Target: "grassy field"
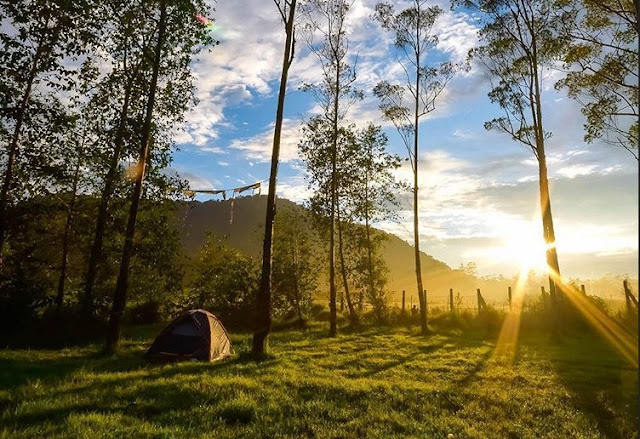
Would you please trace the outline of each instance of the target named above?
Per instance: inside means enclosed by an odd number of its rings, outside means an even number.
[[[270,340],[273,357],[257,364],[245,358],[249,340],[247,335],[232,336],[238,357],[219,364],[186,363],[160,366],[149,365],[140,358],[158,328],[130,328],[121,355],[111,358],[99,357],[98,346],[51,351],[45,350],[0,351],[0,438],[185,437],[217,437],[276,438],[280,437],[351,438],[637,438],[638,392],[637,370],[627,365],[601,341],[590,335],[570,337],[551,346],[544,336],[523,335],[514,366],[502,365],[492,357],[496,338],[479,333],[441,332],[424,338],[407,329],[372,330],[325,338],[325,328],[315,327],[308,331],[275,333]]]

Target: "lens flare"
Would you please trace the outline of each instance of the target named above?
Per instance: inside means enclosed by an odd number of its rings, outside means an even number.
[[[215,25],[214,21],[201,14],[195,14],[195,19],[200,23],[205,26],[205,27],[208,31],[212,32],[218,28]]]

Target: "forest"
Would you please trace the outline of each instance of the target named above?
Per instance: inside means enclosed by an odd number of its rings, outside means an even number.
[[[270,82],[268,175],[234,186],[202,187],[174,167],[177,154],[189,151],[182,138],[199,106],[200,62],[227,51],[222,0],[0,0],[0,341],[0,437],[139,437],[176,437],[212,434],[234,437],[638,437],[638,273],[602,275],[600,280],[563,276],[562,238],[554,204],[554,156],[549,90],[559,92],[580,109],[583,144],[604,154],[619,154],[638,168],[638,7],[632,0],[416,0],[381,2],[358,0],[273,0],[259,10],[279,26],[278,78]],[[431,169],[423,157],[452,83],[474,71],[481,71],[489,93],[485,98],[499,116],[486,115],[483,129],[499,134],[528,155],[535,168],[536,237],[544,271],[535,273],[525,258],[518,274],[479,275],[474,261],[453,268],[434,257],[423,239],[429,193],[422,178]],[[164,325],[194,309],[208,310],[226,329],[235,354],[222,362],[148,366],[141,357]],[[288,139],[286,107],[296,91],[314,105],[306,114],[295,147],[307,196],[301,204],[287,200],[279,186]],[[397,74],[382,78],[367,90],[353,22],[365,10],[364,22],[389,42],[384,56]],[[442,18],[451,12],[471,17],[477,29],[474,46],[461,59],[441,50]],[[291,84],[297,62],[312,63],[319,78]],[[364,102],[372,102],[377,118],[353,117]],[[410,239],[399,238],[382,226],[402,223]],[[532,411],[522,409],[532,391]],[[224,200],[203,202],[204,197],[220,195]]]

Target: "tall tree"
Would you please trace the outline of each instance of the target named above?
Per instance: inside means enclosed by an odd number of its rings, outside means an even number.
[[[206,31],[203,25],[197,22],[194,16],[206,8],[201,0],[160,0],[152,5],[153,9],[149,15],[156,28],[156,34],[150,68],[146,90],[144,116],[139,139],[139,152],[132,176],[134,183],[119,271],[110,315],[106,346],[106,350],[112,352],[117,349],[120,337],[120,327],[126,304],[129,270],[134,248],[134,238],[138,211],[143,192],[143,186],[149,162],[154,160],[154,151],[158,152],[157,144],[170,145],[171,124],[182,120],[183,115],[191,101],[193,85],[193,77],[190,71],[190,65],[192,58],[202,46],[203,37]],[[157,165],[149,171],[156,172],[168,164],[167,159],[155,157]],[[156,94],[162,97],[156,104]]]
[[[338,209],[338,177],[339,141],[341,125],[351,104],[363,94],[353,87],[356,78],[355,67],[348,64],[349,45],[347,35],[347,16],[351,3],[345,0],[310,0],[307,5],[308,24],[307,28],[309,49],[318,57],[322,70],[322,80],[319,84],[305,85],[305,89],[312,92],[323,111],[322,117],[328,122],[330,129],[329,136],[330,148],[325,158],[331,165],[330,181],[329,236],[329,282],[330,336],[337,335],[336,242],[335,237]],[[319,35],[322,41],[317,42],[315,37]],[[348,289],[348,283],[343,283]]]
[[[422,277],[420,256],[419,215],[419,127],[420,119],[435,109],[436,100],[454,73],[453,63],[427,64],[427,57],[434,52],[438,39],[433,28],[437,18],[443,14],[443,10],[437,6],[427,6],[427,0],[413,0],[407,9],[396,12],[393,5],[386,3],[377,3],[374,17],[385,29],[393,33],[395,38],[394,45],[404,57],[402,61],[398,58],[406,76],[406,82],[402,85],[382,81],[375,87],[374,92],[381,101],[381,109],[387,119],[393,122],[402,138],[407,150],[413,176],[413,188],[414,248],[416,283],[420,306],[420,317],[422,334],[428,333],[427,318],[427,303]],[[408,91],[410,100],[408,104],[403,103]]]
[[[637,3],[631,0],[558,0],[561,30],[571,42],[563,54],[563,60],[570,71],[563,79],[556,84],[556,88],[565,88],[570,96],[582,104],[582,113],[586,116],[585,132],[585,141],[592,142],[598,139],[612,145],[624,148],[638,160],[638,120],[639,116],[638,71],[638,40],[639,36]]]
[[[388,140],[381,127],[370,124],[357,133],[357,152],[353,154],[355,167],[354,172],[359,169],[359,178],[352,196],[354,213],[356,218],[364,223],[364,264],[367,295],[377,314],[379,321],[383,320],[384,302],[384,263],[378,254],[381,235],[378,235],[372,226],[373,222],[386,220],[394,217],[393,208],[397,205],[396,192],[402,186],[396,182],[392,172],[400,167],[401,162],[399,157],[386,152],[386,147]]]
[[[545,142],[552,134],[543,130],[542,84],[545,70],[552,66],[562,51],[564,44],[557,31],[559,25],[552,2],[548,0],[482,0],[477,2],[465,1],[464,5],[481,11],[484,21],[479,34],[481,45],[470,52],[471,57],[480,61],[489,73],[492,88],[488,95],[491,101],[498,104],[504,111],[504,116],[485,122],[485,129],[500,131],[509,134],[513,139],[531,150],[539,163],[539,189],[544,240],[546,244],[546,257],[551,298],[556,303],[557,295],[556,280],[560,275],[548,179]],[[558,321],[554,318],[554,331]]]
[[[346,254],[351,252],[351,226],[354,220],[353,209],[349,207],[351,194],[360,169],[358,169],[354,160],[357,152],[355,126],[339,126],[335,145],[336,151],[335,167],[333,161],[328,159],[334,151],[333,136],[334,125],[331,119],[324,116],[316,116],[309,120],[303,128],[303,137],[299,145],[302,158],[306,165],[308,179],[313,192],[310,201],[310,207],[316,224],[330,246],[332,235],[334,240],[334,264],[339,267],[342,278],[343,293],[346,300],[351,324],[357,324],[358,318],[350,287],[350,273],[354,267],[353,262]],[[333,199],[335,179],[335,205]],[[332,209],[336,219],[332,222]],[[329,256],[328,263],[332,262]]]
[[[94,50],[94,58],[103,57],[103,64],[111,65],[112,69],[99,80],[88,104],[92,124],[91,129],[98,138],[93,149],[98,151],[94,173],[99,176],[96,185],[101,197],[96,218],[95,231],[88,261],[82,304],[88,314],[93,313],[94,289],[100,263],[103,258],[103,243],[109,220],[110,202],[121,184],[122,162],[135,157],[145,103],[145,88],[139,85],[147,83],[150,72],[149,56],[153,52],[156,24],[149,18],[152,14],[153,3],[138,3],[125,0],[116,0],[102,4],[100,11],[108,24],[101,28],[99,43]],[[168,87],[161,88],[161,103],[170,108],[176,101],[175,95],[181,95],[183,99],[189,99],[189,91],[184,89],[189,83],[189,78],[178,78]],[[173,108],[173,114],[164,114],[160,118],[160,111],[156,111],[155,127],[167,122],[178,123],[184,103],[178,102]],[[166,151],[168,145],[163,145],[156,139],[154,151]],[[203,43],[208,44],[211,38],[205,37]],[[189,31],[194,30],[192,25],[185,28]],[[184,35],[182,31],[175,34]]]
[[[252,343],[252,355],[257,359],[265,355],[267,339],[271,329],[271,300],[272,252],[273,228],[276,212],[276,193],[277,175],[279,162],[280,146],[287,83],[289,70],[295,54],[295,26],[296,0],[274,0],[285,27],[286,34],[276,115],[272,152],[271,166],[267,199],[267,208],[265,220],[265,229],[263,245],[262,267],[260,284],[256,300],[256,323]]]
[[[77,135],[74,139],[77,144],[74,168],[72,172],[70,192],[70,198],[67,204],[66,218],[63,231],[62,244],[62,250],[60,266],[60,273],[58,281],[56,300],[56,305],[59,310],[62,306],[64,301],[65,285],[67,277],[68,262],[70,249],[70,241],[74,217],[76,213],[76,204],[81,174],[80,172],[83,161],[85,145],[84,144],[86,137],[85,128],[79,133],[75,130],[70,131]]]
[[[158,35],[154,53],[152,73],[142,135],[141,146],[135,177],[135,183],[125,235],[125,240],[119,274],[114,295],[110,317],[106,345],[108,351],[112,352],[117,349],[120,337],[120,327],[126,304],[126,296],[128,283],[129,267],[133,250],[133,241],[138,210],[142,192],[142,186],[148,159],[153,117],[154,104],[166,29],[167,9],[166,0],[160,0],[160,15],[158,25]]]
[[[71,78],[73,71],[65,67],[65,62],[83,53],[88,37],[92,35],[87,26],[92,4],[89,0],[74,2],[59,0],[50,1],[2,0],[0,4],[0,19],[3,23],[0,38],[2,49],[0,53],[0,98],[2,105],[0,116],[3,131],[8,134],[8,144],[6,148],[6,160],[0,188],[0,252],[3,247],[6,239],[7,208],[11,201],[11,191],[14,184],[15,168],[22,147],[28,148],[28,143],[22,141],[23,132],[31,114],[43,105],[47,94],[39,89],[39,85],[46,84],[54,90],[63,90]]]

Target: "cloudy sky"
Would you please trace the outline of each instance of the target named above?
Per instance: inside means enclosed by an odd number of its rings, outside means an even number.
[[[471,71],[455,78],[437,101],[437,109],[422,121],[420,143],[420,241],[423,250],[453,267],[475,261],[479,274],[515,274],[525,261],[541,269],[544,257],[538,199],[537,163],[532,153],[503,134],[485,131],[482,122],[502,114],[500,109],[489,102],[487,78],[480,68],[473,65]],[[268,179],[271,146],[284,38],[284,33],[275,4],[266,0],[219,0],[215,5],[216,35],[222,44],[202,55],[195,67],[200,104],[189,114],[187,124],[177,137],[178,150],[172,167],[196,189],[227,189]],[[583,143],[583,119],[578,105],[552,86],[562,73],[552,70],[545,76],[543,105],[545,129],[554,133],[547,145],[551,193],[561,271],[567,276],[589,278],[608,273],[638,275],[638,164],[630,153],[610,146]],[[389,149],[405,158],[407,152],[392,126],[383,120],[371,90],[379,80],[401,79],[402,72],[391,53],[391,38],[370,18],[376,0],[355,0],[349,15],[350,56],[358,59],[357,86],[367,94],[364,100],[351,108],[347,119],[360,125],[372,120],[385,128],[390,140]],[[289,81],[286,105],[278,196],[302,203],[309,197],[303,166],[296,153],[302,123],[317,109],[312,96],[299,90],[302,83],[318,81],[321,74],[315,57],[299,42]],[[437,57],[461,61],[476,42],[477,20],[462,12],[450,12],[447,4],[437,0],[446,12],[436,24],[439,40]],[[383,228],[413,243],[411,205],[406,203],[399,222],[378,224]],[[397,176],[406,180],[412,175],[407,162]]]

